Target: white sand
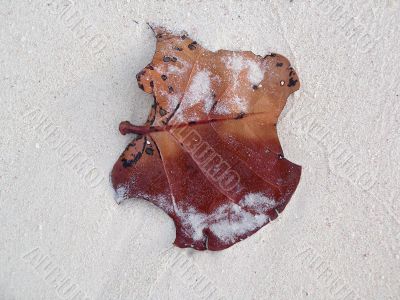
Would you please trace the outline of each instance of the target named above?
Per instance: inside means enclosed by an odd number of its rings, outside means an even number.
[[[73,299],[129,299],[400,299],[400,209],[398,203],[400,192],[400,112],[399,31],[400,5],[397,0],[375,1],[328,1],[222,1],[88,1],[71,4],[67,0],[45,1],[0,1],[0,136],[0,299]],[[258,54],[277,52],[287,56],[298,71],[303,88],[290,98],[278,126],[281,142],[287,158],[303,166],[303,176],[294,197],[281,216],[251,237],[224,251],[211,253],[184,250],[171,246],[175,236],[173,222],[160,210],[141,199],[116,205],[108,181],[108,175],[115,161],[131,137],[120,135],[117,130],[119,122],[126,119],[141,123],[146,117],[153,99],[138,88],[134,75],[150,62],[156,42],[145,21],[161,23],[176,29],[184,29],[208,49],[250,50]]]

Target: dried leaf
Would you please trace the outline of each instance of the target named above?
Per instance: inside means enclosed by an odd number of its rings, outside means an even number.
[[[126,148],[112,170],[112,183],[120,200],[133,197],[146,199],[164,210],[174,221],[176,228],[175,246],[190,247],[200,250],[222,250],[251,235],[278,216],[278,212],[282,212],[297,187],[302,168],[285,159],[277,136],[276,123],[289,95],[299,88],[299,81],[296,73],[286,58],[277,54],[270,54],[262,57],[246,51],[237,52],[222,50],[210,52],[184,34],[176,35],[162,28],[153,28],[157,38],[156,52],[151,63],[137,74],[138,86],[146,92],[154,95],[154,101],[146,125],[136,126],[126,121],[120,124],[121,134],[134,133],[139,134]]]

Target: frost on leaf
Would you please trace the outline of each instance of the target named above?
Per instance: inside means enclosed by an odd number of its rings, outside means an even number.
[[[128,198],[143,198],[163,209],[174,221],[176,228],[175,246],[190,247],[200,250],[219,250],[227,248],[251,235],[278,216],[288,203],[298,184],[302,168],[285,159],[277,136],[276,123],[289,95],[299,89],[299,81],[296,73],[286,58],[277,54],[270,54],[262,57],[246,51],[237,52],[222,50],[212,53],[184,34],[175,34],[163,28],[153,28],[157,41],[156,50],[152,62],[137,74],[138,85],[142,90],[153,95],[154,99],[147,122],[141,126],[136,126],[127,121],[120,123],[121,134],[134,133],[138,136],[128,145],[114,166],[111,176],[118,202]]]

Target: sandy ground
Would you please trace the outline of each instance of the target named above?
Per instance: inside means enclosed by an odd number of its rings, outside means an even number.
[[[400,299],[400,240],[399,176],[400,146],[399,31],[400,1],[314,1],[111,1],[6,1],[0,1],[0,136],[0,299]],[[147,20],[188,31],[198,41],[210,49],[250,50],[261,55],[271,51],[286,55],[296,68],[302,82],[302,89],[290,98],[278,126],[282,146],[288,159],[304,167],[301,182],[289,205],[278,219],[251,237],[222,252],[200,252],[179,249],[171,245],[175,235],[173,222],[160,210],[142,200],[132,200],[116,206],[108,180],[109,173],[115,161],[131,137],[120,135],[116,129],[121,120],[144,121],[151,104],[151,96],[144,94],[137,86],[134,75],[150,61],[155,47],[155,39],[146,24]],[[71,157],[79,157],[77,165]]]

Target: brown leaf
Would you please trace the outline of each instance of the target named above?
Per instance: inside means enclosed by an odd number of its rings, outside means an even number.
[[[271,54],[261,57],[247,51],[236,52],[223,50],[215,52],[209,51],[185,35],[176,35],[162,28],[153,28],[157,38],[156,52],[151,63],[137,74],[138,85],[146,92],[154,95],[154,100],[148,120],[144,126],[135,126],[126,121],[120,124],[121,134],[134,133],[139,134],[126,148],[112,170],[112,183],[120,199],[133,197],[147,199],[165,211],[174,221],[176,228],[175,246],[190,247],[200,250],[222,250],[249,236],[278,216],[278,212],[282,212],[297,187],[302,168],[285,159],[277,136],[276,123],[289,95],[299,89],[299,81],[296,73],[286,58],[277,54]]]

